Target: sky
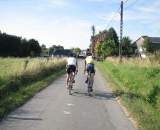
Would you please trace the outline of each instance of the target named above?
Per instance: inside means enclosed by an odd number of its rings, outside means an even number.
[[[119,37],[120,11],[120,0],[0,0],[0,28],[1,32],[3,32],[14,35],[20,36],[24,38],[29,39],[33,38],[39,41],[40,45],[44,44],[48,47],[55,45],[61,45],[67,48],[76,47],[80,47],[81,49],[85,49],[89,46],[90,42],[91,33],[91,26],[94,25],[96,29],[96,33],[105,29],[109,29],[110,27],[114,27]],[[160,0],[124,0],[124,25],[123,36],[129,36],[131,39],[133,41],[139,38],[140,36],[145,35],[157,37],[160,36]]]

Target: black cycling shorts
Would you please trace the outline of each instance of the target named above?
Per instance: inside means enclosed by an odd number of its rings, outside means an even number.
[[[69,74],[73,72],[75,73],[76,69],[76,66],[74,65],[69,65],[67,68],[67,73]]]
[[[95,73],[95,71],[94,64],[87,64],[87,73],[91,72],[89,73]]]

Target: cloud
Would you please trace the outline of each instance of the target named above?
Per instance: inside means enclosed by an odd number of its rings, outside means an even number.
[[[106,0],[87,0],[90,2],[104,2]]]
[[[1,20],[0,28],[1,28],[3,32],[5,32],[16,35],[24,37],[28,39],[33,38],[37,39],[40,43],[40,44],[44,44],[48,46],[48,47],[54,44],[58,45],[59,44],[64,46],[65,48],[78,47],[85,49],[86,48],[89,46],[90,42],[91,29],[90,28],[92,24],[89,21],[81,19],[77,19],[75,18],[73,22],[73,18],[69,17],[62,17],[64,18],[59,17],[55,18],[57,17],[51,18],[49,21],[48,19],[44,20],[35,18],[31,18],[29,15],[27,18],[28,20],[29,16],[31,20],[30,21],[26,20],[26,16],[25,16],[12,21],[13,22],[10,22],[5,20],[2,22]]]
[[[50,6],[55,7],[65,7],[70,5],[70,4],[69,0],[48,0],[48,4],[50,4]]]
[[[143,12],[149,13],[153,13],[157,12],[157,9],[155,8],[142,7],[140,7],[139,10]]]
[[[155,14],[160,14],[160,12],[158,11],[160,7],[160,1],[154,0],[156,1],[152,1],[152,3],[148,3],[145,5],[138,7],[138,9],[136,9],[144,13],[149,13],[153,14],[157,13]]]
[[[0,29],[4,32],[21,36],[28,38],[26,39],[33,38],[38,39],[41,44],[45,44],[48,46],[55,44],[62,44],[65,48],[76,47],[87,48],[90,43],[91,25],[95,25],[97,33],[101,30],[107,29],[111,26],[113,26],[119,34],[119,29],[120,15],[117,11],[116,15],[115,12],[117,10],[121,0],[83,0],[79,2],[71,0],[24,0],[14,0],[18,2],[12,2],[9,0],[8,4],[3,4],[6,2],[0,4],[1,9],[0,14],[1,19],[0,22]],[[160,1],[158,0],[147,2],[143,0],[137,2],[133,5],[136,0],[130,0],[126,3],[126,7],[129,6],[128,8],[124,8],[124,32],[125,34],[135,38],[142,34],[149,34],[148,32],[155,34],[159,34],[159,28],[160,15],[158,11],[160,6]],[[93,9],[96,8],[95,13],[93,10],[93,13],[89,12],[88,5],[92,4],[87,2],[96,2],[93,5]],[[87,10],[88,12],[84,14],[84,10]],[[87,3],[85,8],[84,3]]]

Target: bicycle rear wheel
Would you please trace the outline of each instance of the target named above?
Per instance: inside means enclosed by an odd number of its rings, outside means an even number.
[[[73,80],[72,76],[74,75],[70,74],[69,80],[68,89],[69,95],[73,94],[71,92],[73,84]]]
[[[88,78],[88,95],[91,96],[91,92],[94,90],[92,90],[93,84],[93,74],[91,73],[89,73]]]
[[[69,90],[69,95],[73,94],[71,92],[71,90],[72,86],[69,85],[68,92]]]

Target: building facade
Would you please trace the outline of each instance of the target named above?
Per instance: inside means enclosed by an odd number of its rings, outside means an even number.
[[[146,58],[145,48],[143,48],[143,45],[145,38],[149,38],[150,42],[151,40],[151,45],[154,51],[160,51],[160,37],[152,37],[146,36],[142,36],[139,38],[134,42],[133,42],[132,46],[136,53],[138,53],[142,58]]]

